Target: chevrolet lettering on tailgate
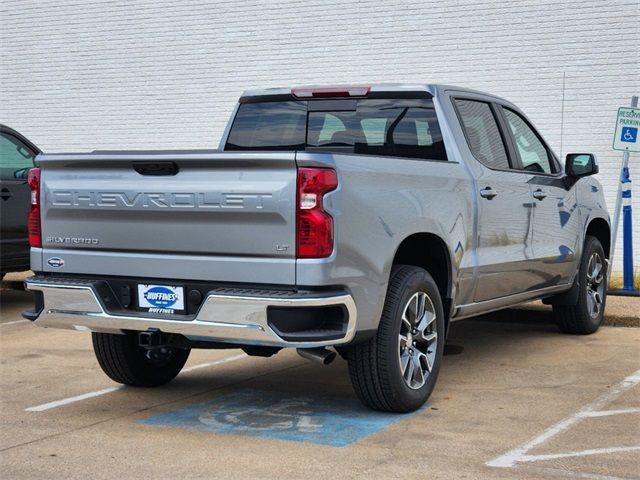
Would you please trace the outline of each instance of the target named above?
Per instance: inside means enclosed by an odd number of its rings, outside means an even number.
[[[134,193],[120,192],[72,191],[61,191],[55,190],[51,192],[53,206],[83,207],[90,206],[94,207],[143,208],[155,207],[162,208],[234,209],[250,208],[257,209],[263,209],[266,201],[272,198],[272,193],[218,193],[214,192],[204,193],[177,193],[143,192]]]

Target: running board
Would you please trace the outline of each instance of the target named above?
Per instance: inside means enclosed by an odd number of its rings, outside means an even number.
[[[455,321],[515,306],[521,303],[542,298],[569,290],[573,284],[568,283],[530,291],[508,296],[460,306],[457,308],[451,318],[452,321]]]

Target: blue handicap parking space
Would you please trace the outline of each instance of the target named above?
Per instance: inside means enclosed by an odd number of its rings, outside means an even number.
[[[397,414],[377,412],[366,409],[355,399],[316,397],[300,397],[281,392],[254,390],[242,390],[218,398],[147,418],[138,422],[145,425],[179,428],[216,433],[227,433],[298,442],[308,442],[338,447],[347,446],[417,413]]]

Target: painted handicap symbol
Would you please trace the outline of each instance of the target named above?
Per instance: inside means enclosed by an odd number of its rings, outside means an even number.
[[[205,401],[166,412],[141,420],[141,424],[162,427],[179,428],[221,434],[231,434],[268,439],[312,443],[337,447],[344,447],[426,410],[428,406],[414,413],[404,415],[375,412],[364,408],[355,398],[319,396],[312,398],[294,395],[290,393],[264,390],[245,389],[236,391]]]
[[[313,413],[313,409],[308,407],[313,404],[311,399],[294,399],[290,400],[282,400],[272,405],[266,406],[249,406],[245,407],[231,406],[220,408],[214,408],[206,410],[200,414],[198,420],[205,425],[221,429],[227,426],[232,426],[234,430],[249,432],[253,431],[294,430],[300,433],[315,433],[323,426]]]
[[[621,141],[624,142],[634,143],[637,141],[638,129],[639,128],[629,127],[624,127],[622,128],[621,137]]]

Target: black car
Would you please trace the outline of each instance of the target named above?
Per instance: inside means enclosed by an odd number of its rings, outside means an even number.
[[[28,171],[34,166],[34,159],[41,151],[36,146],[23,136],[11,128],[0,124],[0,210],[1,240],[0,279],[6,272],[29,270],[30,266],[28,234],[27,229],[27,217],[30,206],[30,190],[27,184]]]

